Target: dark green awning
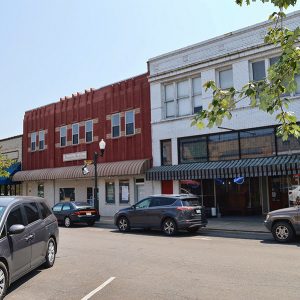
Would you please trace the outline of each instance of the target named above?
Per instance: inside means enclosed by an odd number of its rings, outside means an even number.
[[[199,163],[194,163],[165,166],[154,167],[146,172],[146,180],[171,180],[194,179],[205,179],[228,178],[233,178],[241,176],[248,177],[283,175],[296,174],[300,173],[300,155],[287,155],[283,156],[277,156],[264,158],[242,159],[238,160],[218,161]]]

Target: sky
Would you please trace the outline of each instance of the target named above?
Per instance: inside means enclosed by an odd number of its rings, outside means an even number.
[[[25,111],[58,101],[62,97],[91,88],[97,88],[147,72],[147,62],[150,58],[218,36],[266,20],[275,9],[271,3],[263,4],[258,1],[253,1],[250,6],[238,7],[233,0],[88,0],[0,0],[0,135],[0,139],[22,134],[23,119]],[[300,0],[297,5],[287,11],[291,12],[300,9]]]

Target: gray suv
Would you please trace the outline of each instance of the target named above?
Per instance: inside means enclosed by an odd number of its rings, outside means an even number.
[[[271,231],[275,240],[282,243],[292,241],[295,237],[295,235],[300,235],[300,206],[297,206],[273,211],[267,214],[266,219],[264,223],[267,228]]]
[[[10,196],[12,197],[0,197],[0,299],[4,298],[8,286],[22,276],[43,264],[47,267],[52,267],[55,261],[58,239],[58,226],[57,221],[44,199],[36,197]]]
[[[180,229],[184,229],[190,232],[195,232],[200,228],[206,226],[207,222],[204,207],[201,206],[199,199],[197,196],[183,194],[184,195],[158,195],[150,196],[129,207],[120,210],[115,214],[114,219],[115,224],[121,232],[126,232],[133,228],[160,229],[168,236],[174,235]]]

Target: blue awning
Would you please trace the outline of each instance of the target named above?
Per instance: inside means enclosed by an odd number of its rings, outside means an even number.
[[[5,170],[9,173],[9,177],[0,177],[0,185],[3,185],[16,184],[16,182],[13,182],[11,179],[12,176],[17,172],[21,170],[21,163],[19,162],[13,164],[8,168]]]

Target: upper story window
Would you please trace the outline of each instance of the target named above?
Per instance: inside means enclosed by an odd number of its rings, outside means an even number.
[[[233,87],[233,73],[232,68],[231,68],[224,70],[220,70],[219,73],[219,87],[222,89],[228,89]]]
[[[264,80],[266,77],[265,64],[265,60],[261,60],[261,61],[254,62],[251,64],[252,68],[252,79],[253,81],[257,81]]]
[[[172,148],[171,141],[170,139],[168,140],[162,140],[161,143],[161,164],[164,165],[172,165]]]
[[[79,144],[79,125],[77,122],[76,124],[72,124],[72,144],[74,145]]]
[[[112,124],[112,136],[113,138],[121,136],[120,135],[120,114],[118,113],[113,115],[112,116],[111,120]]]
[[[193,101],[192,101],[194,109],[194,113],[196,113],[202,110],[202,84],[201,77],[194,77],[196,78],[192,78],[192,93]]]
[[[192,109],[190,97],[190,93],[189,82],[188,80],[184,80],[177,83],[177,93],[178,111],[178,115],[181,116],[187,115],[191,114],[192,111],[190,110]]]
[[[86,143],[92,142],[93,140],[93,120],[89,120],[85,122],[85,139]]]
[[[35,151],[36,149],[36,140],[37,136],[36,132],[32,132],[34,133],[31,133],[31,151]]]
[[[125,125],[126,135],[131,135],[135,133],[135,126],[134,111],[129,111],[125,112]]]
[[[207,138],[204,136],[193,136],[195,137],[181,138],[179,140],[179,163],[203,162],[207,161]]]
[[[174,89],[174,85],[173,83],[165,86],[165,95],[166,113],[166,117],[174,117],[175,115],[175,96]]]
[[[67,145],[67,127],[65,126],[61,127],[60,128],[60,146],[63,147]]]
[[[45,134],[43,130],[41,131],[39,131],[39,136],[38,134],[39,138],[39,150],[43,150],[45,147]]]

